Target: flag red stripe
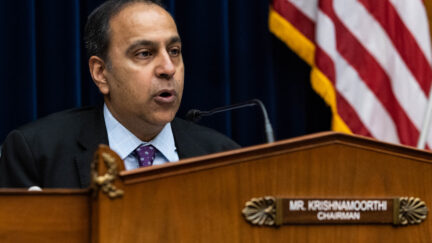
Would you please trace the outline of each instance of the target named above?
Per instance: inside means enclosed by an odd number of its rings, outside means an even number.
[[[426,58],[411,32],[400,18],[396,10],[388,0],[382,0],[378,1],[374,0],[360,0],[360,1],[374,18],[378,21],[385,30],[399,53],[403,59],[406,65],[412,73],[418,82],[426,97],[428,96],[431,84],[432,76],[432,71]]]
[[[337,50],[356,71],[369,88],[381,102],[388,112],[397,126],[397,132],[401,142],[410,145],[415,145],[419,134],[417,130],[404,111],[401,107],[398,101],[392,92],[390,80],[386,73],[371,55],[343,24],[334,12],[332,0],[320,0],[320,9],[335,23]]]
[[[334,86],[335,86],[335,82],[336,78],[335,69],[333,61],[327,54],[326,52],[321,49],[319,45],[317,45],[315,51],[315,62],[316,66],[320,69],[322,73],[324,73]]]
[[[314,42],[315,38],[315,25],[314,21],[301,12],[296,6],[287,1],[274,1],[273,5],[273,9],[289,22],[294,25],[297,29],[311,41]]]
[[[347,102],[343,96],[338,93],[336,95],[338,113],[343,120],[345,121],[349,121],[349,127],[351,131],[355,134],[363,135],[366,136],[373,137],[369,130],[367,128],[362,122],[358,116],[356,112],[351,105]]]
[[[335,87],[335,80],[336,78],[335,73],[335,69],[333,61],[327,54],[327,53],[318,46],[316,48],[316,56],[315,60],[317,68],[330,80],[333,86],[336,91],[336,101],[338,113],[344,121],[349,121],[349,126],[352,132],[358,134],[366,136],[373,137],[369,130],[367,128],[362,122],[358,116],[356,112],[340,93],[338,93]]]

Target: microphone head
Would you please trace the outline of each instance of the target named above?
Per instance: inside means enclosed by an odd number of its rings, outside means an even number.
[[[186,114],[185,117],[185,118],[190,121],[195,122],[199,121],[201,118],[201,111],[194,109],[189,110]]]

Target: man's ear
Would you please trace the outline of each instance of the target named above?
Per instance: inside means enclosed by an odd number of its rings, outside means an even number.
[[[96,85],[99,89],[102,94],[104,95],[108,95],[109,93],[109,85],[107,81],[107,78],[105,74],[106,68],[105,62],[99,57],[95,56],[91,56],[89,59],[89,69],[93,80]]]

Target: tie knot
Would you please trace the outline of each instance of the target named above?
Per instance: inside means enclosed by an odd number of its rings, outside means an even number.
[[[139,165],[140,167],[151,166],[155,158],[156,149],[154,146],[150,145],[141,145],[135,150],[135,154],[138,160]]]

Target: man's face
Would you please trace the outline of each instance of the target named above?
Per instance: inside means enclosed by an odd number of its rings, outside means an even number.
[[[184,77],[184,66],[181,51],[181,42],[175,23],[169,14],[159,6],[153,4],[135,3],[125,8],[110,20],[110,44],[108,50],[109,63],[104,71],[108,88],[105,101],[113,115],[125,126],[129,129],[133,127],[152,128],[160,128],[173,119],[179,107],[182,96]]]

